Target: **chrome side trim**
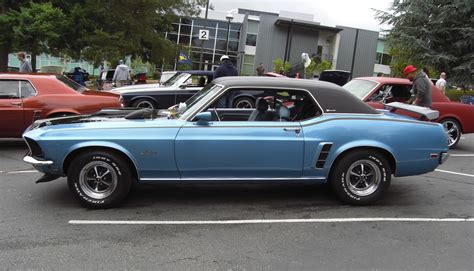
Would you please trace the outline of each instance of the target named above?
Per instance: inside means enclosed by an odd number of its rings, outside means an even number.
[[[270,181],[275,180],[326,180],[326,178],[324,177],[299,177],[301,178],[288,177],[286,178],[278,177],[276,178],[140,178],[141,181],[210,181],[251,181],[266,180]]]
[[[53,163],[53,161],[47,160],[38,160],[35,158],[31,156],[25,156],[23,159],[24,162],[29,163],[35,165],[52,165]]]

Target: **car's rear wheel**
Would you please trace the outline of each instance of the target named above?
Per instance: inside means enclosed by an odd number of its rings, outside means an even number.
[[[235,108],[239,108],[250,109],[255,108],[255,102],[252,98],[248,97],[242,97],[235,100],[234,103],[233,107]]]
[[[341,200],[346,203],[356,205],[364,205],[371,204],[380,199],[384,192],[390,186],[391,174],[389,163],[384,155],[376,151],[368,150],[357,150],[344,155],[341,159],[338,160],[331,171],[330,182],[334,191]]]
[[[137,101],[133,102],[133,107],[141,108],[145,108],[156,109],[157,107],[156,103],[153,100],[149,99],[138,99]]]
[[[451,118],[446,118],[448,119],[445,119],[440,122],[443,126],[447,134],[448,138],[448,145],[450,149],[454,148],[458,143],[461,137],[462,132],[461,131],[461,127],[458,121],[455,120]]]
[[[91,208],[109,208],[121,202],[129,193],[133,178],[131,172],[130,166],[127,161],[121,157],[110,152],[102,151],[94,151],[80,154],[74,158],[70,165],[68,172],[68,184],[71,191],[80,202],[84,205]]]

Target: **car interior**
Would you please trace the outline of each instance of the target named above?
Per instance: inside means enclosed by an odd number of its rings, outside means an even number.
[[[255,108],[232,108],[234,98],[247,90],[233,90],[225,93],[214,104],[207,108],[207,111],[211,112],[213,116],[213,121],[271,121],[278,122],[299,121],[316,117],[321,115],[322,111],[315,103],[308,93],[301,91],[290,91],[272,90],[259,91],[262,96],[255,99]]]
[[[388,84],[381,87],[378,92],[376,92],[370,97],[369,101],[378,102],[390,103],[393,102],[405,102],[409,100],[411,96],[410,90],[412,86],[406,85],[390,85]]]

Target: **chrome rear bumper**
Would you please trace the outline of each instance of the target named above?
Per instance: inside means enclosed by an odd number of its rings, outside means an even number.
[[[439,163],[442,164],[449,158],[449,153],[445,152],[443,152],[442,154],[441,152],[440,161]]]
[[[53,161],[47,160],[38,160],[35,158],[31,156],[25,156],[23,159],[24,162],[29,163],[35,165],[52,165],[53,163]]]

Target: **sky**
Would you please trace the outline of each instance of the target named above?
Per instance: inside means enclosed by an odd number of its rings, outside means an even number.
[[[381,26],[375,18],[375,12],[371,9],[388,10],[394,0],[361,0],[357,1],[353,0],[210,0],[210,3],[214,6],[215,10],[224,11],[229,11],[237,8],[241,8],[278,13],[282,10],[312,14],[316,22],[320,22],[323,25],[333,26],[337,25],[353,27],[377,31],[383,29],[387,29],[387,26]]]

